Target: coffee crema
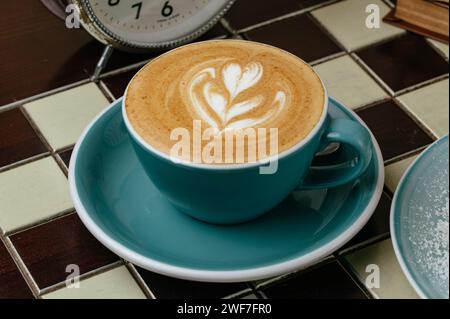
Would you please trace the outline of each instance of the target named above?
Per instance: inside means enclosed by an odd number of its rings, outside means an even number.
[[[125,105],[127,116],[136,133],[155,149],[168,155],[176,142],[171,137],[171,133],[178,128],[185,128],[194,136],[198,127],[193,121],[201,122],[202,129],[214,128],[216,137],[225,138],[226,132],[251,128],[258,129],[277,129],[277,153],[282,153],[300,142],[312,131],[319,121],[323,113],[325,101],[325,93],[322,83],[317,75],[306,63],[289,53],[275,47],[253,42],[237,40],[215,40],[192,44],[173,50],[151,61],[138,72],[129,84],[125,98]],[[257,136],[269,149],[271,141],[268,136]],[[248,147],[256,149],[258,145],[256,140],[247,138]],[[263,160],[265,156],[257,153],[257,160]],[[205,146],[211,141],[203,140],[200,145]],[[191,153],[194,158],[195,147]],[[246,154],[246,162],[250,161]]]

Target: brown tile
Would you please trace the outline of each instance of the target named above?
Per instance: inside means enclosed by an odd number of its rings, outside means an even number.
[[[258,0],[237,0],[228,13],[225,18],[230,24],[232,28],[239,30],[275,18],[282,16],[300,9],[299,1],[295,0],[266,0],[262,1]]]
[[[343,250],[357,245],[367,241],[381,235],[388,234],[390,230],[390,209],[392,201],[390,197],[385,193],[383,192],[382,196],[378,205],[371,218],[359,233],[345,245],[341,250]]]
[[[403,154],[434,142],[406,113],[392,101],[389,101],[378,104],[366,109],[357,112],[360,117],[365,121],[375,136],[380,146],[384,159],[387,160],[399,155]]]
[[[411,34],[407,34],[384,43],[358,51],[358,56],[395,92],[444,74],[448,73],[448,63],[427,43],[423,37],[418,36]]]
[[[2,242],[0,240],[0,299],[17,299],[34,298],[30,290],[11,257]]]
[[[71,156],[73,151],[73,149],[70,149],[63,152],[59,153],[59,155],[65,164],[67,168],[68,166],[69,168]]]
[[[40,154],[45,153],[47,150],[19,108],[18,108],[0,113],[0,167]]]
[[[308,13],[298,16],[280,21],[245,33],[245,35],[248,39],[269,44],[286,50],[298,56],[307,62],[309,62],[337,53],[341,51],[337,45],[313,22]]]
[[[136,268],[156,298],[163,299],[213,299],[226,297],[241,292],[250,288],[244,283],[233,283],[229,284],[196,282],[189,281],[163,276],[143,269],[136,266]]]
[[[263,290],[266,296],[270,299],[288,298],[301,299],[366,299],[367,297],[354,281],[336,261],[326,264],[314,269],[304,271],[297,275]]]
[[[87,78],[99,57],[103,47],[82,29],[67,29],[65,23],[54,15],[42,5],[40,1],[32,0],[23,0],[21,1],[0,1],[0,12],[9,12],[0,19],[0,62],[0,106],[5,104],[28,97]]]
[[[313,6],[321,4],[328,2],[330,2],[330,0],[297,0],[298,4],[303,8],[307,8]]]
[[[125,91],[128,84],[132,78],[136,73],[139,69],[135,69],[130,71],[109,77],[103,80],[103,81],[115,98],[119,98],[122,97]]]
[[[81,274],[93,270],[111,263],[117,261],[118,257],[101,245],[87,230],[81,222],[76,214],[72,214],[67,216],[11,236],[11,240],[16,248],[18,252],[40,288],[44,288],[57,283],[64,281],[68,275],[65,268],[70,264],[75,264],[79,266]]]

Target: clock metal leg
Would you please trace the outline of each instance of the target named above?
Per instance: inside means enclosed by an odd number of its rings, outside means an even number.
[[[111,46],[106,46],[95,68],[93,76],[91,78],[92,81],[96,82],[99,78],[100,75],[102,71],[106,66],[106,65],[114,50],[115,49]]]

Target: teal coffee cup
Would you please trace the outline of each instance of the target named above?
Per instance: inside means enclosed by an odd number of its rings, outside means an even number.
[[[326,189],[349,183],[357,179],[367,168],[372,156],[370,134],[366,128],[355,122],[341,119],[335,120],[328,115],[328,99],[325,88],[322,83],[325,96],[322,114],[319,121],[304,139],[275,157],[270,157],[262,163],[226,164],[222,165],[175,161],[168,155],[160,151],[145,141],[136,131],[127,115],[127,92],[122,105],[122,114],[134,148],[140,163],[148,176],[164,197],[182,212],[194,218],[205,222],[217,224],[230,224],[246,222],[265,214],[281,202],[295,189]],[[355,157],[349,158],[345,165],[340,163],[334,165],[310,167],[317,153],[334,143],[345,144],[354,151]],[[276,171],[270,174],[262,173],[266,167],[276,164]]]

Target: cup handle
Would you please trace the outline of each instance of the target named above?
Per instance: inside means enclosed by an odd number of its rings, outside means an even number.
[[[323,135],[321,143],[321,149],[323,149],[332,143],[346,144],[355,150],[358,155],[346,163],[326,166],[312,166],[303,182],[297,188],[298,190],[331,188],[345,184],[358,178],[367,168],[372,158],[371,136],[367,129],[358,123],[350,120],[342,119],[331,119],[330,117],[327,129]]]

